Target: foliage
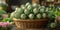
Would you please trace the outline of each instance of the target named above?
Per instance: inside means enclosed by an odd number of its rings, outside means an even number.
[[[2,16],[4,14],[6,14],[6,11],[2,10],[0,10],[0,20],[3,19]]]
[[[12,18],[5,18],[1,21],[6,22],[13,22]]]
[[[6,11],[2,10],[0,10],[0,15],[5,14],[6,14]]]
[[[6,10],[7,6],[6,4],[0,4],[0,7],[2,7],[2,10]]]
[[[60,16],[60,6],[56,8],[56,14],[55,12],[56,16]]]

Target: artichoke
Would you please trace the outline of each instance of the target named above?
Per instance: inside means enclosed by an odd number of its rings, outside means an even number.
[[[25,9],[24,12],[25,14],[29,14],[31,12],[29,10]]]
[[[56,11],[60,11],[60,6],[56,8],[59,10]]]
[[[49,4],[49,7],[54,7],[54,4]]]
[[[24,9],[23,11],[21,8],[16,8],[15,12],[20,14],[23,13]]]
[[[53,5],[51,5],[48,7],[47,8],[45,6],[41,6],[38,4],[35,3],[31,5],[30,3],[26,3],[25,5],[21,5],[20,8],[16,8],[16,10],[14,11],[15,13],[12,13],[12,15],[11,15],[13,17],[14,14],[14,17],[16,17],[16,18],[26,19],[27,17],[28,16],[30,19],[34,19],[34,16],[36,16],[36,18],[40,19],[41,18],[41,14],[40,13],[42,13],[42,16],[43,18],[46,18],[46,16],[48,12],[48,15],[50,18],[53,18],[55,14],[54,14],[55,13],[54,10],[56,9],[54,7]],[[53,12],[51,12],[52,10]],[[26,15],[28,15],[26,16]],[[46,8],[46,9],[45,8]],[[23,13],[24,13],[24,14]],[[34,15],[35,14],[35,15]]]
[[[57,24],[55,23],[51,23],[50,26],[52,28],[56,28],[57,26]]]
[[[14,17],[19,19],[21,14],[15,12]]]
[[[46,13],[44,13],[42,14],[43,18],[46,18]]]
[[[46,8],[45,12],[48,12],[49,8]]]
[[[35,14],[39,13],[39,9],[38,8],[34,8],[33,10],[34,14]]]
[[[40,7],[44,9],[45,7],[46,6],[42,6]]]
[[[21,18],[19,17],[20,15],[20,14],[15,12],[12,12],[10,16],[10,18]]]
[[[20,18],[21,16],[21,19],[26,19],[27,16],[25,14],[21,14]]]
[[[44,9],[40,9],[40,13],[43,13],[44,11]]]
[[[34,19],[34,14],[29,14],[29,18],[32,19]]]
[[[31,4],[30,6],[29,4],[27,7],[28,10],[31,10],[32,8]]]
[[[14,18],[15,12],[12,12],[10,16],[10,18]]]
[[[24,10],[26,8],[25,5],[21,5],[21,9]]]
[[[27,6],[31,4],[28,2],[27,2],[25,6],[27,7]]]
[[[41,7],[42,6],[38,5],[38,9],[41,9]]]
[[[41,14],[37,14],[36,16],[39,20],[41,18]]]

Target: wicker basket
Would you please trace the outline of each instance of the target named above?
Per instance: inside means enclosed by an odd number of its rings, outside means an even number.
[[[28,19],[26,20],[22,20],[14,18],[13,19],[14,22],[17,27],[18,28],[22,29],[27,28],[27,29],[31,28],[35,29],[33,28],[37,29],[35,28],[40,28],[46,26],[48,22],[49,19],[45,18],[47,19],[36,19],[32,20]]]

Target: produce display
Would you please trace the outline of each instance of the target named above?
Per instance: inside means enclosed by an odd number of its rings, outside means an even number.
[[[55,2],[55,0],[45,0],[46,1],[46,3],[48,3],[48,4],[46,4],[47,6],[44,6],[45,5],[44,3],[45,3],[43,0],[41,0],[41,4],[36,4],[35,2],[34,4],[30,4],[28,1],[26,4],[23,4],[18,7],[15,8],[15,11],[11,13],[8,13],[6,11],[8,6],[7,4],[4,4],[4,3],[0,3],[0,30],[9,30],[10,27],[13,27],[11,25],[15,25],[15,22],[12,22],[16,20],[16,23],[19,28],[20,26],[22,27],[22,30],[24,28],[27,26],[29,27],[30,26],[30,27],[33,27],[34,26],[34,27],[37,27],[38,26],[38,27],[41,27],[43,25],[43,27],[45,27],[45,28],[52,28],[52,29],[60,27],[59,21],[60,22],[60,6],[55,6],[55,4],[53,2]],[[4,14],[7,14],[9,17],[6,16],[3,16]],[[29,21],[29,20],[33,20],[33,21]],[[15,6],[15,5],[12,5],[12,6]],[[14,7],[12,7],[12,10]],[[7,17],[7,18],[4,18],[4,17]],[[45,21],[45,19],[48,19]],[[25,22],[23,21],[26,20]],[[44,5],[42,5],[43,3]],[[56,17],[56,20],[55,17]],[[50,2],[52,2],[50,3]],[[59,17],[57,18],[57,17]],[[57,19],[59,19],[57,20]],[[20,21],[20,20],[22,20]],[[19,22],[17,23],[17,22]],[[25,23],[25,22],[27,22]],[[25,26],[25,25],[27,25]],[[18,5],[17,5],[18,6]],[[15,18],[15,19],[14,19]],[[28,21],[27,21],[28,20]],[[41,21],[40,21],[41,20]],[[24,23],[23,22],[24,22]],[[32,22],[32,23],[31,23]],[[41,24],[41,25],[40,24]],[[43,25],[44,24],[44,25]],[[45,24],[46,24],[46,25]],[[45,26],[44,25],[45,25]]]
[[[35,3],[35,4],[26,3],[26,5],[21,5],[21,6],[16,8],[14,12],[12,12],[10,17],[12,18],[25,19],[35,19],[48,18],[52,18],[50,17],[54,18],[55,16],[55,10],[54,6],[51,6],[51,5],[48,7],[42,6],[38,4]]]

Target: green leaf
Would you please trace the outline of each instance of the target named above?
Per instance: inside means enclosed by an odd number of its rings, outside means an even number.
[[[11,22],[13,21],[12,18],[5,18],[1,21],[6,22],[8,21]]]

